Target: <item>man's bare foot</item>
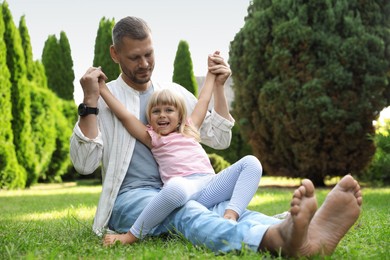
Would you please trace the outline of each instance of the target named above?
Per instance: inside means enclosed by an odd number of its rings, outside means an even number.
[[[124,234],[106,234],[103,239],[103,244],[104,246],[108,246],[113,245],[118,241],[122,244],[131,244],[135,243],[138,239],[130,232],[128,232]]]
[[[224,213],[224,214],[223,218],[232,220],[237,221],[237,220],[239,217],[238,213],[235,211],[230,209],[226,209]]]
[[[345,175],[340,181],[330,192],[327,196],[323,204],[316,213],[311,221],[308,232],[308,240],[300,249],[299,255],[305,256],[316,255],[328,255],[332,254],[340,241],[359,217],[362,203],[362,195],[359,184],[357,182],[351,175]]]
[[[259,250],[267,250],[274,253],[280,252],[284,255],[293,256],[299,256],[300,254],[299,248],[307,242],[307,234],[310,222],[317,208],[317,201],[314,194],[314,185],[310,180],[304,179],[300,187],[294,191],[293,197],[291,204],[290,213],[284,221],[279,224],[270,227],[265,234],[259,247]]]

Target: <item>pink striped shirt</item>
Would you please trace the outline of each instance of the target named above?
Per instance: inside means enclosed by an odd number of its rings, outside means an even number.
[[[152,139],[152,148],[151,150],[159,166],[159,170],[162,181],[166,183],[170,178],[178,176],[187,176],[196,173],[215,173],[209,159],[208,155],[200,144],[193,137],[187,137],[180,133],[175,132],[165,136],[161,136],[157,133],[148,125],[148,132]]]

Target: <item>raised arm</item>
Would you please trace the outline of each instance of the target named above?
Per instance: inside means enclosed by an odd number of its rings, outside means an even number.
[[[128,132],[134,137],[143,143],[151,149],[151,137],[147,132],[147,128],[136,116],[129,112],[125,106],[114,96],[112,94],[108,88],[104,81],[99,83],[100,90],[100,94],[110,109],[121,122]]]
[[[94,114],[92,114],[85,116],[81,116],[73,129],[73,133],[70,139],[70,157],[74,167],[79,174],[91,174],[100,166],[102,157],[103,145],[102,137],[99,133],[98,122],[98,116]],[[95,67],[90,67],[82,77],[80,81],[84,96],[83,101],[84,104],[89,107],[98,107],[99,91],[99,80],[104,79],[105,81],[106,77],[100,69]]]
[[[199,94],[198,99],[198,100],[193,111],[190,116],[191,119],[194,125],[197,129],[199,129],[203,122],[205,118],[206,114],[208,110],[209,103],[211,99],[213,91],[215,79],[215,75],[209,72],[207,72],[206,78],[203,86]]]
[[[80,80],[80,83],[82,87],[84,95],[83,102],[85,104],[89,107],[97,107],[99,95],[99,80],[105,80],[106,78],[105,74],[101,70],[100,68],[90,67]],[[80,129],[85,136],[91,139],[96,138],[98,134],[97,117],[96,115],[87,115],[89,116],[79,117],[79,125]]]
[[[210,57],[211,63],[209,68],[210,72],[216,75],[215,81],[214,92],[214,108],[215,112],[221,116],[229,120],[232,120],[229,110],[228,103],[226,98],[224,89],[224,85],[226,81],[231,75],[231,71],[228,65],[220,55],[221,54],[217,51]]]

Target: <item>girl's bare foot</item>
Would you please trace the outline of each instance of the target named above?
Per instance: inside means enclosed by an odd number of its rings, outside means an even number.
[[[280,252],[284,255],[295,256],[301,255],[299,250],[307,241],[307,234],[310,222],[317,208],[317,202],[314,193],[314,185],[310,180],[304,179],[300,187],[294,191],[293,198],[291,202],[290,215],[281,223],[270,227],[265,234],[259,247],[259,250],[267,250],[276,253]]]
[[[104,246],[108,246],[113,245],[118,241],[122,244],[131,244],[135,243],[138,239],[130,232],[128,232],[124,234],[106,234],[103,239],[103,244]]]
[[[229,209],[226,209],[224,213],[224,214],[223,218],[232,220],[237,221],[237,220],[239,217],[238,213],[233,210]]]
[[[351,175],[345,175],[340,181],[330,192],[327,196],[324,203],[314,216],[309,227],[308,234],[308,243],[300,248],[300,255],[306,256],[319,254],[322,255],[328,255],[332,254],[340,241],[359,217],[362,203],[362,195],[360,187],[356,180]]]

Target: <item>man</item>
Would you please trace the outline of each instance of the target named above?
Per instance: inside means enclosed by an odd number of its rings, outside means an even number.
[[[291,256],[308,256],[318,254],[331,254],[341,239],[358,218],[362,201],[360,187],[354,179],[348,175],[331,191],[322,207],[317,212],[317,204],[314,193],[314,187],[309,180],[304,180],[301,186],[295,191],[290,210],[291,215],[283,221],[252,211],[244,211],[238,222],[228,221],[222,218],[226,203],[222,203],[209,210],[198,203],[191,201],[173,213],[160,225],[151,231],[150,235],[158,235],[172,229],[181,233],[194,244],[204,245],[213,250],[225,252],[242,249],[243,245],[253,250],[267,250]],[[120,233],[126,233],[146,205],[159,191],[162,185],[159,175],[157,165],[148,149],[129,135],[120,122],[110,111],[99,96],[99,85],[104,79],[104,73],[98,68],[90,68],[80,80],[85,98],[79,108],[80,117],[75,127],[71,140],[71,157],[76,170],[81,174],[91,174],[102,163],[103,187],[92,229],[99,235],[111,230]],[[197,100],[187,91],[175,83],[162,85],[151,81],[154,64],[154,52],[150,28],[142,19],[134,17],[125,17],[116,24],[113,30],[113,44],[109,51],[114,61],[120,65],[122,73],[117,79],[107,84],[113,94],[135,115],[139,115],[139,119],[146,123],[145,109],[148,98],[153,91],[162,88],[171,88],[184,96],[191,112]],[[220,58],[213,61],[220,65],[220,73],[216,76],[214,93],[215,101],[214,110],[208,114],[201,128],[202,142],[215,148],[226,148],[230,145],[231,131],[234,121],[229,114],[223,89],[223,83],[230,74],[230,70],[225,61]],[[116,241],[107,241],[103,242],[109,245]]]

